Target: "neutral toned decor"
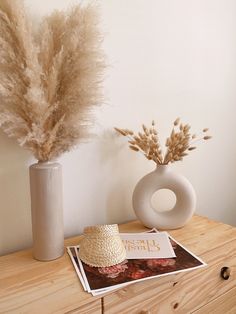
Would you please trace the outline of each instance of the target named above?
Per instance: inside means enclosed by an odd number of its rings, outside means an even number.
[[[56,177],[45,184],[48,188],[46,194],[44,188],[39,186],[41,181],[36,175],[42,168],[43,174],[39,176],[44,184],[48,174],[43,178],[46,171],[42,166],[42,162],[54,161],[63,153],[68,151],[89,134],[89,127],[92,121],[92,109],[101,102],[101,85],[104,62],[100,46],[101,42],[101,36],[98,29],[98,20],[97,9],[94,4],[80,5],[73,7],[67,12],[57,11],[44,18],[36,30],[25,10],[23,1],[15,0],[0,0],[0,125],[3,131],[10,137],[15,138],[20,145],[30,150],[41,166],[34,166],[32,170],[37,168],[37,172],[29,177],[38,182],[31,182],[31,187],[35,187],[31,194],[33,212],[33,228],[37,228],[37,239],[40,232],[45,233],[45,228],[62,228],[62,222],[58,222],[61,212],[61,182],[52,186]],[[55,243],[48,245],[53,247],[54,254],[44,253],[52,259],[58,257],[62,252],[61,248],[63,244],[60,230],[58,239],[55,232],[55,239],[49,238]],[[47,222],[46,220],[49,214],[45,214],[46,207],[50,213],[55,212]],[[42,245],[39,253],[34,251],[35,256],[41,256]],[[49,171],[49,163],[46,168],[50,173],[54,173],[54,167]],[[40,207],[35,205],[40,198]],[[53,204],[53,207],[49,209],[49,204]],[[39,220],[41,225],[36,226]],[[42,198],[41,191],[45,193]],[[43,213],[41,219],[39,213]],[[54,249],[58,247],[58,253]],[[56,202],[55,196],[59,198]],[[55,240],[61,242],[56,244]],[[37,243],[35,250],[39,247]]]
[[[160,143],[158,132],[155,126],[155,121],[152,121],[151,127],[148,127],[143,124],[141,129],[144,129],[136,134],[131,130],[127,129],[114,128],[118,133],[128,138],[129,148],[134,151],[140,152],[149,160],[151,160],[158,164],[164,165],[178,161],[182,161],[183,157],[187,156],[190,151],[196,149],[196,145],[199,141],[204,140],[202,141],[208,140],[212,137],[206,133],[210,130],[207,128],[203,129],[200,135],[190,133],[191,125],[181,123],[180,118],[178,118],[174,121],[172,130],[170,136],[166,140],[165,147],[166,145],[167,150],[163,153]]]
[[[164,228],[172,229],[181,227],[190,220],[195,210],[196,204],[196,197],[195,192],[190,182],[183,176],[174,172],[169,168],[169,164],[177,161],[181,161],[188,153],[196,148],[196,143],[201,140],[207,140],[212,137],[207,134],[208,129],[204,128],[200,136],[190,133],[190,125],[185,125],[180,122],[180,117],[173,122],[173,128],[170,135],[166,141],[166,150],[163,154],[161,147],[157,130],[153,120],[151,127],[142,126],[143,131],[136,134],[131,130],[115,128],[116,131],[129,139],[128,143],[131,150],[140,152],[149,160],[156,162],[156,169],[152,172],[142,178],[137,184],[134,190],[132,199],[134,210],[138,218],[145,226],[150,227]],[[157,211],[152,205],[152,198],[155,192],[162,189],[168,189],[175,193],[176,199],[175,206],[169,211]]]
[[[32,227],[34,247],[34,257],[39,260],[45,261],[54,259],[60,257],[64,252],[64,240],[63,217],[62,183],[62,172],[60,163],[50,162],[40,162],[30,166],[30,178],[31,200]]]
[[[84,237],[80,243],[79,256],[82,261],[87,264],[91,266],[99,267],[103,267],[112,266],[122,262],[126,259],[126,253],[125,248],[120,237],[119,232],[118,225],[115,224],[111,225],[101,225],[86,227],[84,230]]]
[[[168,165],[157,165],[155,170],[142,178],[135,187],[133,194],[133,207],[136,215],[141,222],[146,226],[151,228],[155,227],[163,229],[172,229],[181,227],[191,219],[195,210],[196,202],[196,197],[194,189],[188,180],[183,176],[172,171]],[[175,206],[169,211],[159,212],[155,210],[151,203],[152,197],[156,191],[157,191],[162,189],[168,189],[174,192],[176,199]]]
[[[0,287],[0,313],[43,313],[60,313],[82,313],[86,314],[117,313],[127,314],[132,313],[148,313],[152,314],[173,313],[192,313],[201,314],[210,313],[219,314],[236,312],[236,259],[235,255],[236,245],[236,228],[195,215],[189,224],[180,229],[169,231],[170,235],[207,263],[206,267],[184,273],[174,274],[155,279],[145,281],[121,288],[106,295],[94,297],[84,291],[68,255],[66,254],[60,259],[47,263],[42,263],[31,259],[31,249],[0,257],[0,282],[4,282]],[[133,222],[119,226],[120,232],[140,232],[148,230],[138,222]],[[75,237],[65,241],[66,246],[79,244],[82,237]]]

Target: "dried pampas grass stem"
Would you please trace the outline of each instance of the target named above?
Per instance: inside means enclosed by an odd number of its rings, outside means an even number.
[[[55,12],[43,20],[37,32],[32,32],[31,22],[24,9],[23,1],[17,0],[0,0],[0,126],[6,134],[17,139],[19,144],[31,150],[36,158],[41,161],[51,160],[59,156],[64,152],[69,150],[81,139],[87,136],[91,118],[91,111],[93,107],[101,103],[101,85],[104,66],[104,59],[101,49],[101,35],[98,29],[97,7],[91,4],[85,6],[79,5],[66,12]]]

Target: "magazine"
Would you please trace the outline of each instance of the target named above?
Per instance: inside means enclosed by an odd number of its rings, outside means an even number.
[[[167,232],[150,233],[119,233],[126,250],[126,259],[140,259],[147,258],[145,259],[160,258],[167,258],[176,257],[174,250],[170,242]]]
[[[85,277],[84,279],[83,277],[79,263],[79,260],[77,252],[77,247],[75,246],[68,246],[67,249],[67,251],[72,261],[72,263],[80,280],[81,283],[84,290],[90,292],[93,296],[105,293],[105,292],[117,289],[117,287],[111,287],[107,289],[101,289],[98,291],[91,291],[88,286],[88,289],[85,283],[86,281]]]
[[[168,275],[191,270],[206,266],[204,262],[184,247],[169,235],[168,236],[176,257],[166,258],[145,258],[127,259],[123,262],[117,265],[108,267],[92,267],[82,262],[78,256],[79,246],[72,246],[67,248],[70,257],[83,287],[87,291],[94,295],[102,294],[132,283],[147,280],[153,278],[157,278]],[[140,233],[136,235],[140,237]]]

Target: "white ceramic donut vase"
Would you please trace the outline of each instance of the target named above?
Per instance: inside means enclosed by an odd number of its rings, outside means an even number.
[[[145,226],[150,228],[171,229],[176,229],[185,225],[192,217],[196,207],[196,194],[190,182],[183,176],[172,171],[168,165],[157,165],[156,169],[142,178],[137,184],[133,193],[133,206],[136,216]],[[176,205],[169,211],[159,212],[154,209],[151,203],[152,195],[160,189],[169,189],[176,195]]]

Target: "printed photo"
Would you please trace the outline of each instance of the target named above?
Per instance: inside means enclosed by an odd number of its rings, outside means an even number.
[[[176,255],[176,258],[166,258],[144,259],[128,259],[118,265],[107,267],[92,267],[79,260],[80,268],[89,290],[98,290],[115,286],[120,286],[120,285],[162,276],[205,266],[206,264],[197,257],[191,253],[173,239],[170,236],[170,241]],[[78,251],[79,247],[77,247]]]
[[[83,287],[86,292],[89,289],[86,286],[85,281],[82,275],[82,273],[81,271],[76,247],[72,246],[68,246],[70,247],[67,247],[67,251],[74,267],[78,276]]]

